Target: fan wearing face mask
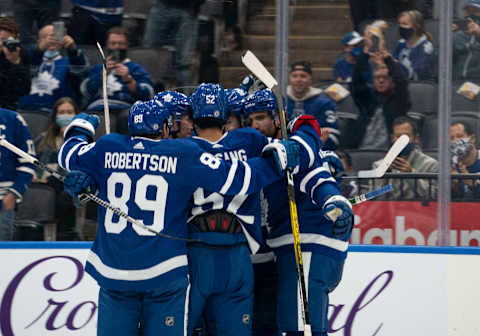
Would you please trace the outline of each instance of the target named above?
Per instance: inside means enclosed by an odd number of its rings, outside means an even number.
[[[20,98],[19,104],[19,108],[25,110],[40,111],[50,113],[56,101],[62,97],[78,98],[75,89],[78,76],[87,70],[88,66],[87,59],[74,40],[66,31],[62,32],[56,31],[53,25],[49,24],[40,29],[38,35],[38,44],[29,50],[31,58],[32,69],[34,73],[29,94]]]
[[[451,174],[460,173],[465,174],[472,173],[480,173],[480,153],[476,146],[476,136],[469,124],[462,122],[453,122],[450,127],[450,148],[452,159]],[[478,180],[464,180],[452,179],[452,197],[480,197],[480,188]]]
[[[70,97],[62,97],[54,105],[50,119],[50,123],[47,131],[39,135],[35,140],[35,147],[37,148],[38,160],[56,170],[61,170],[58,165],[57,160],[57,153],[63,143],[64,137],[64,131],[73,118],[79,113],[79,109],[76,103]],[[59,181],[48,173],[38,168],[37,172],[36,182],[40,182],[45,183],[54,188],[56,192],[56,226],[57,230],[56,235],[56,240],[77,240],[77,234],[75,231],[75,208],[72,201],[72,198],[63,191],[63,183]]]
[[[335,63],[333,71],[333,75],[336,81],[340,83],[350,83],[352,80],[353,69],[358,59],[363,53],[363,42],[364,38],[356,31],[352,31],[344,35],[342,39],[342,43],[344,52],[344,55],[337,59]],[[366,74],[366,78],[369,83],[373,82],[372,81],[372,75],[371,71]]]
[[[400,13],[398,19],[399,33],[401,37],[393,53],[394,58],[398,60],[406,71],[409,80],[422,80],[434,77],[435,61],[435,52],[434,47],[431,41],[431,36],[425,31],[424,24],[424,19],[421,13],[416,10],[410,10]]]
[[[389,167],[388,172],[393,173],[434,173],[438,172],[438,162],[434,159],[422,152],[418,143],[419,135],[416,123],[412,118],[402,116],[395,119],[393,123],[393,132],[390,137],[392,144],[401,136],[405,134],[409,137],[410,141],[408,144]],[[393,186],[394,191],[390,193],[387,197],[399,200],[406,200],[434,198],[436,193],[436,181],[424,179],[376,179],[374,183],[374,188],[391,183]],[[377,168],[380,164],[382,159],[373,163],[373,168]]]

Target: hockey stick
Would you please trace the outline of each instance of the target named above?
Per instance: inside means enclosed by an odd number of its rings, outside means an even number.
[[[101,46],[98,41],[97,43],[97,47],[99,52],[100,53],[103,65],[102,70],[102,76],[103,98],[104,108],[105,122],[105,126],[106,134],[110,134],[110,122],[109,109],[107,91],[107,75],[106,60],[105,55]]]
[[[384,186],[364,194],[353,197],[355,198],[349,199],[349,200],[352,205],[356,205],[372,199],[380,196],[389,192],[393,190],[393,188],[392,184],[389,184]]]
[[[358,178],[381,178],[385,173],[388,169],[391,164],[404,148],[408,145],[409,141],[409,137],[404,134],[398,138],[389,150],[378,167],[374,169],[370,170],[366,170],[358,171]]]
[[[152,229],[140,222],[131,217],[127,214],[119,209],[115,207],[111,204],[90,193],[84,193],[79,196],[80,201],[91,200],[101,206],[112,211],[117,215],[126,219],[133,224],[149,232],[159,236],[165,238],[184,241],[191,242],[198,242],[198,240],[195,240],[177,237],[158,232]],[[45,164],[4,139],[0,139],[0,145],[3,146],[12,152],[28,161],[39,168],[48,172],[53,176],[59,180],[63,182],[65,178],[65,175],[49,167]]]
[[[298,215],[295,199],[295,193],[294,189],[293,174],[291,170],[287,170],[287,189],[293,238],[296,264],[300,283],[300,295],[302,302],[302,314],[304,325],[304,336],[312,336],[308,306],[308,298],[306,290],[306,283],[303,268],[303,260],[301,250],[300,234],[299,230]],[[281,134],[283,139],[287,140],[286,118],[283,106],[281,91],[277,81],[251,51],[246,51],[242,56],[242,63],[259,79],[270,89],[272,90],[276,98],[280,119]]]

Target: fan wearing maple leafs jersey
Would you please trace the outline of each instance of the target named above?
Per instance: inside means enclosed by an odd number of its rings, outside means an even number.
[[[74,84],[74,77],[80,75],[88,69],[88,61],[84,54],[77,46],[73,38],[68,35],[64,36],[62,41],[58,41],[55,35],[53,25],[48,25],[39,30],[39,36],[38,45],[30,49],[31,60],[31,64],[35,72],[31,84],[30,94],[19,99],[19,109],[50,112],[58,99],[64,97],[77,98],[73,88]]]
[[[126,29],[122,27],[114,27],[109,30],[106,45],[107,90],[109,107],[112,109],[129,109],[132,104],[138,100],[144,101],[153,97],[154,93],[153,84],[150,76],[144,68],[140,65],[135,63],[127,57],[129,43]],[[88,102],[87,110],[96,111],[102,111],[104,107],[103,103],[102,82],[102,65],[98,64],[89,69],[87,78],[82,82],[81,89],[82,94],[87,98]]]

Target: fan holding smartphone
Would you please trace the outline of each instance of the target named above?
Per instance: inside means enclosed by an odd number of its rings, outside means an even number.
[[[463,8],[464,12],[464,19],[455,20],[452,26],[452,30],[454,31],[453,46],[453,75],[454,79],[480,79],[480,0],[467,0]]]
[[[34,110],[38,111],[51,112],[54,105],[57,100],[63,97],[68,97],[75,99],[74,88],[76,84],[74,77],[77,74],[86,71],[87,60],[81,50],[77,46],[73,38],[66,33],[65,26],[63,21],[56,21],[51,24],[45,26],[40,29],[39,33],[37,46],[31,49],[31,63],[37,70],[32,79],[32,83],[30,93],[19,100],[19,107],[26,110]]]

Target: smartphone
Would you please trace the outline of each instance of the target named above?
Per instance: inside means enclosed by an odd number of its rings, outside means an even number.
[[[58,41],[62,41],[65,34],[65,25],[64,21],[56,21],[52,22],[52,26],[53,25],[56,38]]]
[[[468,29],[469,20],[467,19],[457,19],[456,21],[455,19],[453,23],[459,28],[457,29],[464,31]]]
[[[377,35],[373,34],[372,35],[371,37],[372,45],[369,51],[369,52],[374,53],[378,52],[379,50],[379,45],[380,39]]]

